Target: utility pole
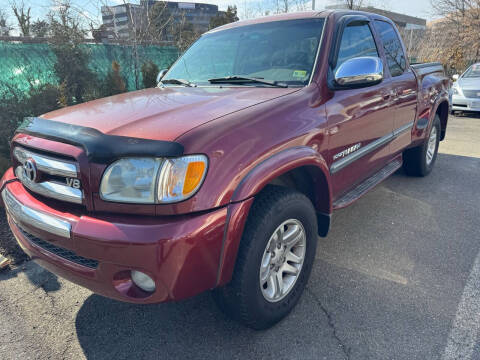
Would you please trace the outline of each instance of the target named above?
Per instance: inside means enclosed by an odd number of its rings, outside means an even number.
[[[312,0],[312,10],[315,10],[315,0]]]

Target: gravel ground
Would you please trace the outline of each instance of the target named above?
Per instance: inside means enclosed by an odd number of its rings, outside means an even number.
[[[29,258],[26,255],[17,244],[17,243],[8,226],[7,218],[3,209],[0,209],[0,253],[6,257],[11,260],[12,265],[18,265]]]

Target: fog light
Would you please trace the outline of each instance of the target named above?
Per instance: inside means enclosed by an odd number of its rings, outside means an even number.
[[[154,292],[156,287],[155,288],[155,283],[153,279],[151,277],[144,273],[139,271],[133,270],[131,272],[131,277],[133,282],[139,287],[143,290],[147,292]]]

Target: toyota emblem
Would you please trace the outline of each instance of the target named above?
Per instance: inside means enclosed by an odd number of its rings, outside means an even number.
[[[37,178],[37,170],[35,162],[33,159],[27,159],[25,163],[23,165],[24,172],[27,179],[33,182],[36,182]]]

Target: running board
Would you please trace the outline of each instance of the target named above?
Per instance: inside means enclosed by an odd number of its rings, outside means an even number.
[[[358,199],[395,172],[402,166],[402,161],[399,159],[395,159],[379,171],[370,177],[365,180],[361,183],[338,199],[333,203],[333,208],[334,210],[346,207]]]

